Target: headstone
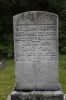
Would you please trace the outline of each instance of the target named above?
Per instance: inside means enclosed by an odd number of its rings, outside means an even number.
[[[6,61],[2,60],[0,62],[0,70],[2,70],[5,66],[5,62]]]
[[[63,100],[63,93],[60,88],[58,80],[58,15],[51,13],[43,11],[28,11],[30,12],[25,12],[14,16],[13,18],[14,34],[14,47],[15,57],[16,81],[16,86],[15,90],[11,93],[11,100]]]
[[[15,57],[16,75],[16,89],[19,90],[27,89],[34,90],[57,90],[59,89],[58,78],[58,16],[55,14],[47,12],[41,11],[33,11],[31,12],[27,12],[19,14],[13,17],[14,31],[14,41]]]
[[[0,61],[0,69],[2,69],[2,61]]]
[[[66,100],[66,94],[64,94],[64,100]]]

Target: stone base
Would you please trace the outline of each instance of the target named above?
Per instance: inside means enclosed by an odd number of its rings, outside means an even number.
[[[28,92],[17,91],[13,91],[11,94],[11,100],[64,100],[63,92],[61,91],[33,91],[29,92],[27,91]]]

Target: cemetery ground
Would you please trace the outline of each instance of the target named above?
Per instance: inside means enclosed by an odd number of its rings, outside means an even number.
[[[15,70],[14,63],[13,59],[8,59],[7,61],[6,59],[5,66],[6,64],[5,68],[1,69],[0,72],[0,100],[7,100],[7,97],[12,90],[14,89],[15,81]],[[60,68],[59,73],[60,75],[60,79],[59,77],[60,81],[60,82],[62,86],[64,93],[66,93],[66,55],[60,55],[59,59],[60,57],[60,64],[59,62]]]

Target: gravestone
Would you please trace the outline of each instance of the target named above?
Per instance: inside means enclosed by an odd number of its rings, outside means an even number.
[[[0,61],[0,69],[2,69],[2,61]]]
[[[0,62],[0,70],[2,70],[5,66],[5,62],[6,61],[2,60]]]
[[[26,100],[30,97],[29,96],[31,94],[31,98],[28,100],[49,100],[63,100],[63,94],[60,90],[60,88],[58,80],[58,15],[51,13],[43,11],[28,11],[30,12],[25,12],[14,16],[13,18],[14,34],[14,47],[15,57],[16,81],[16,91],[21,91],[23,92],[13,92],[11,96],[12,100],[23,100],[23,97],[24,97],[24,100]],[[29,93],[24,94],[23,91],[32,91],[34,92],[33,93]],[[36,93],[34,91],[45,91],[43,92],[36,92]],[[38,95],[38,99],[36,97],[37,93]],[[47,93],[47,91],[51,91]],[[41,98],[39,99],[39,95]],[[25,97],[24,96],[28,96],[26,97],[28,98]],[[32,97],[34,96],[35,98]],[[53,91],[55,92],[52,92]],[[47,98],[48,97],[50,98]],[[20,99],[17,99],[18,98]]]
[[[34,90],[57,90],[59,89],[58,78],[58,16],[54,14],[46,12],[27,12],[14,16],[14,42],[15,56],[16,74],[16,89],[19,90],[27,89]]]

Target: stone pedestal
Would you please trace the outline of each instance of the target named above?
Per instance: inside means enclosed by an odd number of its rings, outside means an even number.
[[[63,100],[64,99],[63,94],[63,92],[61,91],[32,91],[28,92],[27,90],[27,92],[17,91],[13,91],[11,94],[11,100]]]

